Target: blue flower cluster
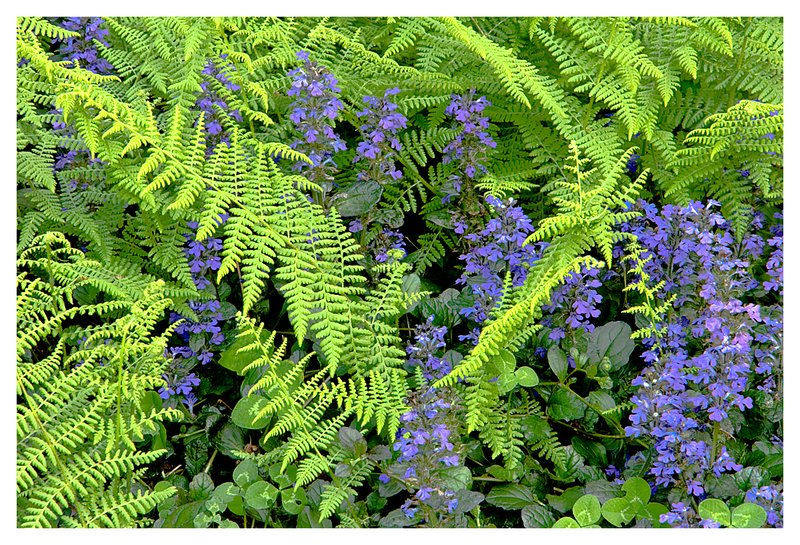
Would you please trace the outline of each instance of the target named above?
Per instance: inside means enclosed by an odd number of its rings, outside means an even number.
[[[782,223],[778,223],[770,228],[772,237],[767,240],[767,244],[773,249],[766,264],[767,273],[770,278],[763,283],[764,289],[768,291],[774,291],[783,297],[783,253],[782,249],[783,231]],[[777,212],[774,216],[777,221],[782,222],[783,216]]]
[[[479,324],[486,320],[503,295],[506,273],[510,274],[512,287],[521,286],[527,277],[528,269],[541,255],[546,244],[524,245],[525,240],[534,230],[532,222],[512,198],[504,201],[490,195],[486,197],[486,203],[491,207],[492,217],[479,232],[468,232],[469,227],[465,221],[460,220],[455,223],[455,232],[464,236],[469,245],[469,250],[459,257],[465,264],[464,272],[455,283],[468,286],[475,298],[473,306],[462,309],[459,313]]]
[[[671,504],[671,510],[667,513],[660,515],[660,523],[669,523],[672,527],[689,528],[720,528],[721,524],[711,519],[701,519],[692,507],[687,505],[683,502],[675,502]]]
[[[595,327],[591,320],[600,316],[600,310],[596,307],[604,300],[597,290],[602,286],[599,268],[583,266],[579,272],[573,271],[565,281],[552,292],[550,304],[543,306],[543,312],[550,314],[543,317],[540,323],[551,328],[548,338],[554,342],[566,337],[565,325],[574,330],[581,329],[591,333]],[[601,279],[605,280],[609,277],[610,271],[606,272]]]
[[[780,528],[783,527],[783,484],[777,485],[769,485],[758,488],[754,487],[745,494],[746,501],[758,504],[766,510],[767,514],[767,525]]]
[[[436,389],[429,385],[451,371],[450,363],[438,354],[446,347],[444,339],[448,328],[434,326],[432,316],[415,330],[415,342],[407,347],[408,361],[410,366],[419,368],[427,382],[407,400],[408,410],[400,416],[402,427],[398,430],[393,449],[399,454],[395,462],[379,479],[386,484],[394,476],[415,492],[412,498],[407,499],[401,507],[406,516],[413,519],[421,509],[422,518],[429,523],[440,524],[459,506],[455,492],[444,485],[442,471],[460,465],[462,461],[457,449],[458,423],[450,389]]]
[[[343,105],[338,96],[340,91],[337,80],[327,68],[309,59],[309,54],[305,51],[299,51],[295,56],[305,64],[287,73],[293,80],[288,95],[296,98],[291,105],[292,110],[289,117],[302,137],[291,144],[293,148],[305,154],[312,161],[311,165],[303,161],[298,161],[293,167],[295,171],[302,172],[308,179],[330,190],[323,184],[330,184],[337,168],[333,158],[335,153],[346,149],[345,143],[333,130],[334,123]]]
[[[373,256],[376,262],[382,263],[396,259],[402,259],[407,254],[405,246],[405,240],[404,236],[400,231],[384,228],[368,243],[368,249]],[[403,254],[401,255],[390,250],[398,250]]]
[[[357,176],[358,180],[365,181],[373,181],[383,185],[399,180],[402,176],[402,172],[395,166],[394,159],[396,152],[401,150],[402,146],[397,135],[400,129],[407,128],[407,118],[397,111],[398,106],[388,98],[401,92],[397,87],[386,90],[382,98],[378,98],[374,96],[366,96],[362,99],[367,106],[356,115],[364,121],[359,128],[361,135],[361,140],[358,144],[353,162],[363,161],[368,165],[366,169],[361,170]]]
[[[643,202],[636,203],[644,217],[622,228],[636,234],[649,261],[645,268],[652,282],[665,281],[664,297],[675,294],[674,308],[655,336],[645,340],[644,361],[649,365],[631,382],[638,388],[631,400],[634,406],[626,433],[632,437],[648,436],[654,438],[657,457],[650,471],[658,486],[682,484],[691,496],[704,496],[707,477],[741,469],[722,445],[721,423],[727,422],[732,411],[744,411],[753,407],[753,400],[744,393],[760,374],[769,374],[773,367],[766,363],[753,367],[758,351],[767,352],[776,348],[767,334],[763,333],[765,319],[760,306],[742,301],[748,291],[760,287],[751,274],[752,259],[761,256],[764,244],[759,235],[749,234],[736,241],[728,224],[716,210],[717,202],[705,205],[694,201],[684,208],[666,206],[660,211],[653,205]],[[684,520],[679,506],[670,516],[676,524]],[[755,227],[761,227],[757,217]]]
[[[185,237],[187,242],[184,252],[187,257],[193,281],[198,290],[209,295],[203,300],[189,301],[188,306],[194,312],[196,319],[182,316],[176,313],[170,313],[170,323],[183,320],[175,329],[175,333],[182,339],[183,345],[168,347],[168,357],[173,358],[169,372],[163,376],[167,384],[158,392],[164,400],[173,400],[180,396],[191,412],[196,401],[191,389],[199,384],[199,379],[190,371],[199,363],[204,366],[211,361],[214,355],[214,347],[220,345],[226,339],[219,324],[223,318],[221,304],[213,294],[212,285],[208,277],[210,272],[218,270],[221,264],[221,260],[218,254],[223,248],[221,239],[211,237],[203,241],[197,241],[193,235],[186,233]],[[189,222],[188,227],[193,230],[197,230],[198,222]]]
[[[636,174],[641,156],[637,154],[632,154],[629,158],[627,162],[626,167],[627,171],[631,174]]]
[[[58,45],[58,57],[64,60],[70,60],[76,65],[95,73],[103,75],[109,74],[115,69],[106,59],[100,56],[95,41],[108,48],[109,44],[106,39],[110,31],[101,27],[104,23],[104,19],[97,17],[67,17],[59,25],[68,30],[81,33],[79,37],[68,37],[63,40],[56,38],[52,42]]]
[[[223,87],[230,91],[236,92],[240,90],[240,86],[229,79],[228,73],[233,68],[230,64],[220,67],[212,58],[208,60],[202,72],[204,79],[200,84],[202,92],[196,102],[196,106],[204,113],[204,127],[207,134],[207,155],[211,154],[218,144],[223,143],[230,145],[229,135],[224,129],[223,121],[227,116],[239,122],[243,121],[241,114],[236,108],[228,112],[229,106],[219,94],[217,87]],[[227,58],[227,54],[223,54],[219,57],[224,62]]]
[[[161,376],[165,381],[166,385],[159,389],[159,395],[163,400],[167,401],[181,397],[181,401],[186,405],[190,412],[192,412],[197,399],[193,391],[194,387],[199,386],[201,380],[193,373],[186,373],[176,368],[172,368],[170,374],[165,374]]]
[[[487,148],[496,148],[496,143],[488,132],[489,120],[487,116],[482,115],[485,108],[492,105],[484,96],[475,99],[476,92],[473,88],[465,95],[452,95],[450,104],[446,108],[445,113],[454,118],[455,125],[462,130],[444,149],[445,156],[442,162],[455,164],[456,170],[442,189],[445,194],[442,202],[449,202],[453,196],[461,194],[466,184],[467,189],[465,193],[471,197],[472,193],[471,181],[481,174],[487,172],[484,164]]]

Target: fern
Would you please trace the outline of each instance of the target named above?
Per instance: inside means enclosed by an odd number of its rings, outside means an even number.
[[[126,298],[113,304],[73,306],[71,293],[79,284],[67,271],[80,268],[83,264],[58,234],[41,239],[50,256],[37,260],[28,251],[18,264],[25,271],[19,280],[19,327],[23,327],[31,320],[45,324],[35,332],[18,330],[17,392],[21,399],[17,408],[17,492],[20,499],[19,522],[22,527],[83,526],[132,526],[159,501],[174,493],[174,489],[157,492],[133,492],[132,485],[142,467],[163,455],[164,450],[142,451],[136,446],[158,422],[177,417],[173,410],[145,407],[145,395],[162,383],[161,375],[167,363],[163,356],[167,336],[153,337],[152,330],[170,301],[163,296],[164,282],[155,282],[146,287],[137,299]],[[127,314],[98,328],[84,327],[72,332],[76,336],[85,334],[86,342],[69,355],[63,336],[44,357],[37,356],[50,336],[58,334],[73,316],[112,313],[124,308]],[[58,254],[74,260],[60,263],[52,258]],[[41,278],[27,276],[49,270],[51,275]]]

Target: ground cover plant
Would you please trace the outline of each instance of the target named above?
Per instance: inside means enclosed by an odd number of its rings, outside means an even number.
[[[783,27],[779,18],[356,18],[22,17],[17,24],[17,524],[21,527],[527,527],[782,527],[783,523],[783,230]]]

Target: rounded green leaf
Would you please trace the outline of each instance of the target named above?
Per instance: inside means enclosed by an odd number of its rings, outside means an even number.
[[[304,489],[298,488],[297,490],[289,489],[285,489],[280,492],[282,507],[290,514],[295,515],[299,514],[302,509],[305,505],[307,500]]]
[[[216,487],[213,493],[213,496],[219,503],[223,512],[231,501],[241,493],[241,489],[232,482],[226,482]]]
[[[738,528],[762,528],[767,519],[767,512],[760,506],[753,503],[744,503],[734,508],[731,518],[731,526]]]
[[[498,353],[494,360],[495,365],[500,373],[513,373],[516,366],[516,359],[513,353],[502,348]]]
[[[239,516],[243,516],[245,512],[244,501],[241,495],[237,495],[230,501],[228,505],[228,509],[234,514]]]
[[[654,528],[666,528],[671,526],[667,523],[662,523],[660,520],[660,515],[670,512],[664,504],[650,502],[645,509],[645,514],[640,513],[641,516],[650,520]]]
[[[619,527],[632,521],[638,510],[638,505],[633,505],[625,498],[612,498],[605,502],[602,507],[602,515],[608,522],[615,526]]]
[[[239,486],[244,489],[256,481],[259,480],[258,467],[252,460],[244,460],[234,469],[233,476],[234,482]]]
[[[718,499],[706,499],[699,504],[698,509],[698,513],[701,518],[714,520],[723,526],[730,526],[731,522],[731,514],[727,505],[722,501]]]
[[[626,492],[626,497],[629,501],[640,503],[642,507],[646,506],[650,499],[651,495],[651,489],[647,481],[639,477],[631,477],[622,485],[622,490]]]
[[[580,525],[573,518],[569,517],[563,517],[556,521],[555,524],[551,527],[556,528],[580,528]]]
[[[539,384],[539,378],[535,371],[532,368],[525,366],[518,368],[515,372],[516,377],[519,384],[524,387],[533,387]]]
[[[194,477],[189,486],[189,495],[192,500],[204,500],[210,497],[214,489],[214,485],[212,479],[207,473],[201,472]]]
[[[265,509],[274,504],[278,496],[279,490],[272,485],[264,481],[257,481],[247,488],[244,499],[247,505],[255,509]]]
[[[578,499],[573,506],[572,510],[576,521],[583,527],[593,524],[599,521],[601,516],[601,506],[597,497],[587,494]]]
[[[509,372],[500,374],[498,378],[497,383],[498,390],[500,395],[502,395],[510,391],[517,386],[518,383],[516,375],[513,373]]]
[[[267,425],[270,415],[266,415],[259,418],[258,415],[261,410],[267,403],[267,398],[260,395],[251,395],[239,399],[232,412],[231,418],[236,425],[245,429],[262,429]]]
[[[256,352],[252,351],[239,353],[240,349],[252,344],[254,339],[249,335],[241,335],[223,352],[218,360],[219,365],[225,368],[233,371],[241,375],[244,368],[255,360],[257,356]]]

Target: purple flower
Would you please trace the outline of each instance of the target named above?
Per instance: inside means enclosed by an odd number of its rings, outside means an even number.
[[[294,123],[297,133],[303,135],[302,139],[294,141],[292,147],[303,153],[311,160],[311,164],[301,160],[294,164],[293,170],[300,172],[310,180],[321,185],[327,190],[332,187],[333,176],[337,170],[333,157],[335,153],[346,149],[345,143],[333,130],[334,122],[343,106],[339,96],[338,82],[327,68],[311,60],[307,51],[299,51],[296,55],[303,65],[288,72],[293,79],[287,95],[294,97],[289,118]]]
[[[397,133],[407,125],[407,118],[397,111],[397,105],[388,98],[400,91],[396,88],[386,90],[382,99],[374,96],[365,96],[363,100],[368,106],[356,114],[363,121],[359,128],[362,141],[358,144],[353,162],[364,164],[364,168],[357,174],[357,179],[361,181],[372,181],[382,184],[389,184],[401,178],[402,174],[395,165],[394,159],[396,152],[402,149]]]
[[[441,189],[445,195],[441,201],[447,202],[464,191],[468,200],[472,198],[473,188],[473,179],[486,172],[486,168],[484,164],[487,148],[496,148],[496,143],[487,131],[489,124],[488,117],[481,115],[485,108],[492,104],[483,96],[475,99],[475,90],[471,89],[466,95],[451,95],[452,100],[445,110],[446,114],[454,119],[454,127],[461,129],[460,134],[444,148],[443,163],[453,163],[456,168],[454,173]]]
[[[106,22],[102,18],[94,17],[67,17],[60,24],[56,18],[52,20],[54,24],[59,24],[65,29],[81,33],[80,37],[68,37],[62,40],[54,37],[53,42],[59,44],[57,56],[58,60],[72,61],[75,65],[95,73],[104,75],[111,74],[115,68],[107,60],[100,56],[95,40],[107,48],[110,44],[106,41],[109,31],[101,26]]]
[[[459,257],[465,264],[464,274],[455,282],[469,287],[475,298],[474,306],[463,308],[459,313],[478,323],[484,322],[499,301],[503,294],[506,273],[511,273],[512,287],[518,287],[525,283],[528,269],[539,257],[544,245],[524,245],[525,240],[533,231],[532,223],[520,208],[515,206],[515,200],[501,201],[490,194],[485,200],[495,214],[480,231],[466,234],[465,239],[469,242],[470,250]]]
[[[224,89],[234,92],[240,91],[240,86],[230,81],[228,74],[233,71],[233,66],[229,63],[220,63],[212,59],[208,59],[201,73],[204,77],[200,87],[202,91],[195,104],[204,115],[204,129],[207,134],[206,143],[206,155],[210,156],[215,148],[222,143],[229,145],[229,133],[225,130],[224,121],[231,118],[239,122],[244,121],[239,110],[228,111],[228,105],[219,94]],[[227,55],[220,55],[222,61],[227,60]]]
[[[722,473],[742,470],[723,446],[714,460],[711,455],[718,446],[705,443],[717,423],[727,421],[735,411],[746,411],[753,407],[753,399],[743,394],[761,374],[771,373],[780,357],[782,322],[770,319],[770,313],[783,313],[779,306],[774,309],[745,302],[760,285],[753,277],[752,265],[766,246],[756,233],[746,234],[737,241],[724,217],[717,212],[718,203],[691,202],[684,208],[668,205],[660,209],[641,201],[633,208],[642,211],[641,217],[621,226],[622,230],[635,234],[643,250],[644,270],[649,284],[662,283],[655,296],[672,303],[665,308],[662,323],[656,325],[650,337],[644,339],[645,350],[643,356],[646,366],[632,383],[637,389],[631,400],[634,405],[626,432],[628,436],[652,438],[655,457],[650,471],[658,485],[671,486],[683,483],[691,495],[703,496],[706,479],[720,477]],[[774,383],[771,376],[763,378],[759,389],[770,392]],[[673,514],[666,518],[674,525],[691,524]],[[754,217],[754,229],[763,227],[763,218]]]

